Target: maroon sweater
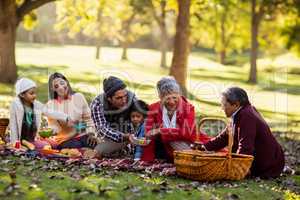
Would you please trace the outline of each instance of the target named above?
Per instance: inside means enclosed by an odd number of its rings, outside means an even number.
[[[270,128],[262,117],[254,107],[250,105],[245,105],[247,106],[242,107],[234,117],[234,141],[232,149],[233,154],[234,153],[252,155],[254,156],[254,160],[251,167],[250,171],[252,176],[256,176],[264,178],[269,178],[278,177],[282,171],[284,166],[284,155],[283,151],[281,147],[272,134]],[[228,136],[226,130],[225,130],[210,141],[205,144],[206,149],[210,151],[220,150],[221,149],[228,145]]]

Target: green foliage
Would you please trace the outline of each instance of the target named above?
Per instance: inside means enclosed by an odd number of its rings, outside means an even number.
[[[23,26],[25,29],[29,31],[34,29],[38,24],[38,22],[37,15],[35,11],[31,11],[31,12],[24,16],[23,21],[22,19]],[[24,2],[24,0],[15,0],[16,2],[16,6],[21,6]]]
[[[96,0],[92,1],[87,1],[81,0],[77,1],[73,0],[65,0],[63,1],[57,2],[57,23],[55,26],[56,30],[61,30],[65,29],[69,31],[69,36],[72,37],[81,31],[85,34],[96,38],[103,37],[107,34],[111,32],[111,30],[109,14],[114,5],[103,0],[97,1]]]
[[[300,5],[298,2],[298,4],[294,4],[290,5],[293,6],[285,17],[284,25],[283,23],[282,27],[281,34],[284,38],[284,42],[286,47],[291,50],[295,52],[300,56]]]
[[[256,12],[261,15],[260,18],[260,26],[259,30],[260,34],[258,39],[260,46],[265,52],[272,54],[277,54],[276,50],[284,48],[284,46],[290,49],[297,51],[299,42],[299,31],[297,27],[299,23],[300,4],[298,0],[290,0],[286,1],[276,0],[263,0],[261,1],[257,1]]]
[[[23,21],[23,25],[26,30],[32,30],[38,25],[38,21],[36,12],[33,11],[28,14],[24,16]]]
[[[82,0],[66,0],[57,3],[57,23],[54,27],[58,30],[67,29],[71,37],[80,32],[84,33],[85,35],[103,40],[105,39],[122,41],[120,42],[132,42],[141,35],[149,30],[143,25],[138,17],[134,2],[130,0],[111,1],[99,0],[92,0],[88,1]]]
[[[150,31],[148,24],[145,24],[146,19],[142,16],[144,13],[139,11],[140,6],[136,1],[128,0],[121,0],[117,2],[121,4],[121,5],[116,7],[114,10],[112,18],[114,19],[114,30],[115,30],[112,35],[112,37],[116,37],[120,43],[131,43],[135,41],[138,37],[145,34]]]
[[[228,1],[216,0],[194,0],[191,8],[192,12],[191,25],[192,29],[191,34],[192,41],[195,45],[206,48],[212,48],[217,52],[224,50],[229,54],[233,51],[241,53],[241,52],[250,48],[251,30],[250,1],[242,1],[232,0]],[[297,9],[296,1],[263,0],[261,1],[257,1],[256,12],[261,14],[259,18],[260,22],[258,40],[260,50],[271,55],[278,53],[278,50],[281,50],[285,43],[287,48],[297,51],[299,48],[299,15],[295,14]]]
[[[16,3],[18,6],[24,3],[24,0],[16,0]]]
[[[249,47],[250,35],[250,25],[249,21],[250,19],[249,14],[246,10],[246,5],[236,0],[226,1],[216,0],[208,1],[200,0],[195,2],[192,6],[192,10],[191,27],[192,27],[191,36],[193,43],[195,43],[199,46],[207,48],[213,48],[217,52],[224,50],[228,53],[235,51],[241,51]]]

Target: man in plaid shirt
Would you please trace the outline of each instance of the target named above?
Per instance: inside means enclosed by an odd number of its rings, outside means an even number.
[[[108,156],[113,153],[122,150],[126,146],[129,141],[129,136],[131,131],[130,124],[130,109],[135,100],[135,96],[131,91],[126,90],[126,86],[124,82],[118,78],[113,76],[111,76],[103,81],[103,86],[104,92],[98,96],[92,101],[91,106],[92,119],[93,119],[98,137],[102,138],[101,142],[97,145],[95,149],[101,156],[105,155]]]

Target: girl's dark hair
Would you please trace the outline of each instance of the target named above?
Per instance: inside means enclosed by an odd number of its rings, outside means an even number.
[[[236,104],[234,103],[239,102],[241,106],[246,106],[244,105],[250,104],[248,97],[247,92],[241,88],[237,87],[231,87],[222,92],[222,94],[231,105]]]
[[[68,80],[63,74],[56,72],[52,74],[51,74],[48,81],[49,93],[49,98],[52,99],[57,99],[58,97],[57,93],[54,91],[53,86],[53,82],[56,78],[60,78],[66,81],[68,86],[68,91],[69,95],[71,95],[75,93],[72,89]]]
[[[144,118],[145,117],[147,116],[148,109],[149,111],[147,103],[145,103],[145,102],[141,100],[136,100],[138,101],[135,101],[132,105],[130,112],[137,112],[143,114]]]

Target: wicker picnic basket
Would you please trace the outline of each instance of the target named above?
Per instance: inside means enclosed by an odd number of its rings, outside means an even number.
[[[211,153],[203,151],[196,150],[174,151],[174,162],[176,167],[176,171],[178,175],[191,179],[201,181],[206,181],[229,180],[240,180],[244,178],[247,174],[251,166],[253,160],[253,156],[240,154],[232,153],[233,135],[231,131],[229,131],[228,144],[228,153]]]
[[[0,139],[2,138],[4,141],[5,137],[6,129],[9,123],[9,119],[7,118],[0,118]]]

